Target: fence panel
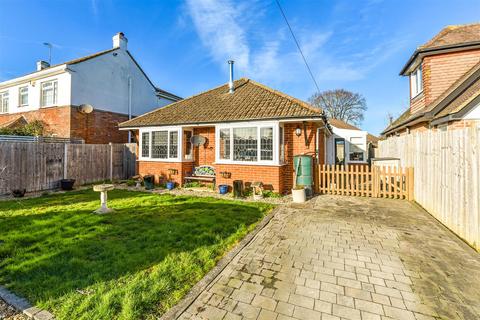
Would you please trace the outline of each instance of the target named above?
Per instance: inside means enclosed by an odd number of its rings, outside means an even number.
[[[321,165],[318,171],[319,185],[319,189],[322,193],[369,197],[378,197],[404,199],[412,200],[412,188],[413,180],[409,178],[412,168],[400,168],[378,167],[374,166],[372,167],[361,165],[350,165],[346,167],[335,165]]]
[[[46,143],[12,142],[0,142],[0,194],[9,194],[14,189],[25,189],[29,192],[55,189],[59,187],[60,180],[64,178],[71,178],[76,179],[76,185],[91,183],[103,180],[128,178],[136,174],[136,144],[112,144],[108,145],[80,144]]]
[[[393,157],[400,158],[401,166],[415,167],[415,171],[407,177],[411,180],[415,180],[413,193],[416,201],[436,218],[444,224],[459,236],[478,249],[480,249],[480,149],[480,128],[463,128],[463,129],[416,132],[406,135],[387,139],[379,142],[379,157]]]

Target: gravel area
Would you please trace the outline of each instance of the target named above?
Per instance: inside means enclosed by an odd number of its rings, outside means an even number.
[[[4,300],[0,299],[0,319],[7,320],[28,320],[29,318],[25,315],[11,306],[7,304]]]
[[[187,196],[208,197],[212,197],[222,199],[226,199],[243,201],[252,202],[259,202],[275,204],[287,204],[292,202],[292,198],[288,195],[277,198],[264,198],[256,200],[252,196],[243,198],[234,198],[232,193],[222,195],[208,188],[176,188],[172,190],[162,189],[158,188],[153,190],[147,190],[142,187],[138,188],[134,187],[135,186],[130,187],[125,184],[114,185],[116,189],[124,189],[132,191],[153,192],[151,193],[164,194],[183,195]]]

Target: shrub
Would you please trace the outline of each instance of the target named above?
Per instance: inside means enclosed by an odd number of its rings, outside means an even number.
[[[40,136],[44,135],[45,131],[45,126],[43,122],[39,120],[35,120],[23,126],[21,126],[14,128],[0,128],[0,135],[7,135],[28,136]]]

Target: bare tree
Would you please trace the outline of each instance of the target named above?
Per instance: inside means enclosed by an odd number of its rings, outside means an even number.
[[[330,90],[319,93],[313,94],[309,99],[310,104],[323,110],[328,117],[338,119],[354,125],[360,125],[364,118],[364,113],[367,109],[365,98],[360,94],[351,92],[343,89],[338,89],[334,90]]]

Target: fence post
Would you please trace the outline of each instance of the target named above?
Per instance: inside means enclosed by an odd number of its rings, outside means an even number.
[[[408,173],[408,200],[410,201],[414,200],[414,169],[413,167],[409,167],[408,169],[407,167]]]
[[[64,179],[68,179],[68,148],[67,143],[64,143],[64,164],[63,177]]]
[[[110,142],[109,144],[110,148],[109,151],[110,149],[110,182],[113,182],[113,143]]]

